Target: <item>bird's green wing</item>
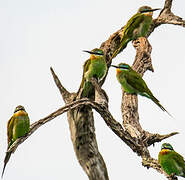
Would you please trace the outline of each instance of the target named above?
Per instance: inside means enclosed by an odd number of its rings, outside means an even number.
[[[87,60],[86,60],[83,66],[83,72],[82,81],[80,87],[81,88],[83,88],[85,80],[85,73],[88,71],[90,63],[91,63],[91,60],[89,59]]]
[[[137,29],[144,20],[145,18],[143,14],[139,13],[136,14],[130,18],[126,25],[125,25],[123,29],[122,34],[120,41],[120,45],[119,48],[116,49],[113,54],[112,57],[113,58],[125,48],[126,48],[127,44],[127,43],[135,38],[133,34],[135,29]],[[115,39],[117,38],[116,36]]]
[[[133,40],[133,33],[135,29],[139,27],[141,22],[144,21],[144,15],[139,13],[136,14],[130,18],[126,25],[125,25],[123,29],[122,34],[120,41],[120,45],[119,48],[116,49],[113,54],[111,58],[113,58],[125,48],[126,48],[127,44],[130,40]],[[114,38],[116,39],[118,35]]]
[[[149,96],[151,92],[148,88],[145,82],[140,75],[141,74],[139,74],[133,70],[127,73],[125,73],[125,78],[128,84],[138,92],[143,93],[150,93],[148,94]]]
[[[127,82],[131,87],[135,89],[135,91],[141,95],[149,98],[155,103],[164,111],[166,111],[172,118],[172,115],[161,105],[159,101],[153,94],[147,86],[145,82],[140,75],[136,71],[132,70],[128,73],[125,73],[125,78]]]
[[[178,161],[178,165],[179,163],[183,168],[185,172],[185,163],[184,159],[181,155],[176,152],[172,152],[173,154],[172,153],[172,157],[177,163]]]
[[[79,93],[81,88],[83,88],[85,80],[85,73],[88,71],[90,63],[91,63],[91,60],[89,59],[87,60],[86,60],[83,66],[83,71],[82,80],[79,88],[77,92],[78,95]]]
[[[12,143],[13,133],[13,129],[14,121],[15,119],[13,115],[8,122],[7,126],[7,130],[8,144],[8,149]]]
[[[7,151],[12,144],[14,142],[12,141],[13,135],[13,126],[15,118],[13,115],[8,122],[7,127],[7,132],[8,140],[8,144]],[[5,169],[5,168],[10,158],[11,154],[11,152],[6,152],[6,155],[4,161],[4,165],[1,177],[2,179]]]
[[[185,163],[184,159],[181,155],[176,152],[172,152],[171,156],[174,161],[174,163],[175,163],[180,167],[182,168],[182,172],[179,172],[179,175],[180,173],[182,177],[185,177]]]
[[[123,34],[121,40],[122,40],[124,36],[131,37],[132,37],[132,36],[134,29],[138,28],[141,22],[144,21],[144,15],[140,13],[138,13],[136,14],[130,18],[126,25],[125,26],[123,30]]]

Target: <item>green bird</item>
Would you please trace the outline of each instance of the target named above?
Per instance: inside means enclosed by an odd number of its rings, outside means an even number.
[[[158,99],[154,97],[154,96],[150,90],[147,86],[145,82],[139,74],[131,68],[128,64],[122,63],[121,62],[118,66],[112,65],[111,66],[116,68],[117,70],[117,75],[116,73],[117,79],[123,88],[125,92],[126,92],[129,94],[138,94],[142,96],[144,96],[150,99],[164,111],[165,111],[171,116],[161,104],[160,104]]]
[[[28,115],[23,106],[20,105],[16,107],[13,115],[8,122],[7,127],[8,144],[7,151],[13,143],[19,138],[24,136],[29,132],[30,128],[30,121]],[[8,162],[10,158],[11,154],[11,152],[6,152],[6,155],[4,161],[4,165],[2,173],[2,178],[4,173],[6,165]]]
[[[152,19],[153,13],[153,11],[160,10],[159,8],[155,9],[150,8],[152,7],[147,6],[143,6],[139,8],[137,13],[133,16],[132,16],[124,27],[122,33],[121,37],[120,44],[119,48],[113,53],[112,58],[113,58],[121,51],[126,47],[129,41],[137,39],[139,37],[144,37],[146,36],[153,21]]]
[[[168,143],[163,143],[165,144],[162,144],[161,150],[158,155],[158,161],[162,168],[168,175],[172,175],[181,176],[185,178],[185,163],[184,159],[181,155],[174,151],[173,147]]]
[[[103,78],[104,78],[107,72],[107,65],[105,60],[105,56],[103,50],[96,48],[91,51],[83,51],[91,54],[89,59],[84,63],[83,68],[83,75],[81,83],[79,90],[82,88],[83,88],[81,95],[81,97],[90,97],[94,95],[94,88],[91,82],[90,81],[92,77],[97,79],[99,83]]]

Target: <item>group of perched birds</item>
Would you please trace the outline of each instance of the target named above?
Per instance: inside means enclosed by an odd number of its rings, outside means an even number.
[[[88,98],[92,96],[94,92],[94,88],[91,82],[91,78],[96,78],[99,83],[106,75],[108,69],[107,65],[105,55],[102,49],[95,48],[91,51],[84,51],[90,54],[90,58],[84,63],[83,70],[83,76],[82,81],[80,86],[81,94],[81,98],[86,97]],[[139,37],[145,37],[147,34],[152,23],[152,18],[153,12],[160,9],[153,9],[147,6],[142,6],[135,15],[131,18],[124,27],[122,32],[122,36],[120,40],[120,45],[118,49],[116,49],[111,58],[113,58],[124,49],[127,45],[129,41],[137,39]],[[126,93],[131,94],[138,94],[146,97],[150,99],[164,111],[165,111],[169,114],[166,110],[160,103],[158,99],[154,96],[141,76],[135,71],[129,65],[125,63],[121,63],[118,65],[112,65],[110,66],[116,68],[117,72],[116,74],[118,82],[119,82]],[[158,156],[158,161],[164,171],[169,175],[173,175],[185,177],[185,161],[181,155],[174,151],[173,147],[169,143],[164,143],[162,146]],[[7,150],[8,150],[15,141],[19,138],[24,136],[29,133],[30,127],[30,121],[28,115],[23,106],[17,106],[15,110],[13,115],[8,122],[7,129],[8,141],[8,145]],[[12,153],[8,151],[6,153],[2,175],[3,176],[6,165]]]

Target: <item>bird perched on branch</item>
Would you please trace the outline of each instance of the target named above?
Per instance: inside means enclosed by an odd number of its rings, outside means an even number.
[[[8,122],[7,127],[8,144],[7,151],[15,141],[19,138],[24,136],[29,132],[30,126],[30,121],[28,115],[23,106],[20,105],[16,107],[13,115]],[[10,158],[11,154],[11,152],[6,152],[6,155],[4,161],[4,165],[2,173],[2,178],[4,173],[6,165],[8,162]]]
[[[139,8],[137,13],[133,16],[132,16],[124,27],[122,33],[120,43],[120,45],[118,49],[116,49],[112,56],[113,59],[120,51],[122,51],[125,47],[126,49],[127,44],[129,41],[137,39],[139,37],[145,37],[147,34],[149,30],[150,26],[152,23],[152,21],[153,11],[160,10],[159,8],[155,9],[150,8],[152,7],[147,6],[143,6]]]
[[[162,168],[168,175],[172,175],[181,176],[185,178],[185,163],[184,159],[181,155],[174,151],[173,147],[168,143],[163,143],[165,144],[162,144],[161,150],[158,155],[158,161]]]
[[[107,65],[105,60],[105,56],[103,50],[96,48],[91,51],[83,51],[91,54],[89,59],[84,63],[83,68],[83,74],[82,81],[80,87],[80,89],[83,88],[81,95],[81,97],[89,97],[93,95],[94,93],[94,88],[91,82],[90,81],[92,77],[97,79],[99,83],[105,76],[107,72]]]
[[[144,96],[150,99],[164,111],[165,111],[171,116],[161,104],[160,104],[158,99],[156,99],[150,90],[147,86],[145,82],[139,74],[131,68],[128,64],[122,63],[121,62],[118,66],[112,65],[111,66],[116,68],[117,69],[117,73],[116,75],[119,82],[123,88],[126,93],[131,94],[138,94],[142,96]]]

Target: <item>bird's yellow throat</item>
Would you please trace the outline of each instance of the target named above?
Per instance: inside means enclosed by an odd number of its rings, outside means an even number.
[[[162,149],[160,152],[161,155],[164,155],[169,153],[171,151],[168,149]]]
[[[24,116],[28,114],[24,111],[21,110],[17,112],[13,115],[17,117],[18,116]]]
[[[117,75],[118,74],[121,72],[122,72],[118,67],[116,70]]]

